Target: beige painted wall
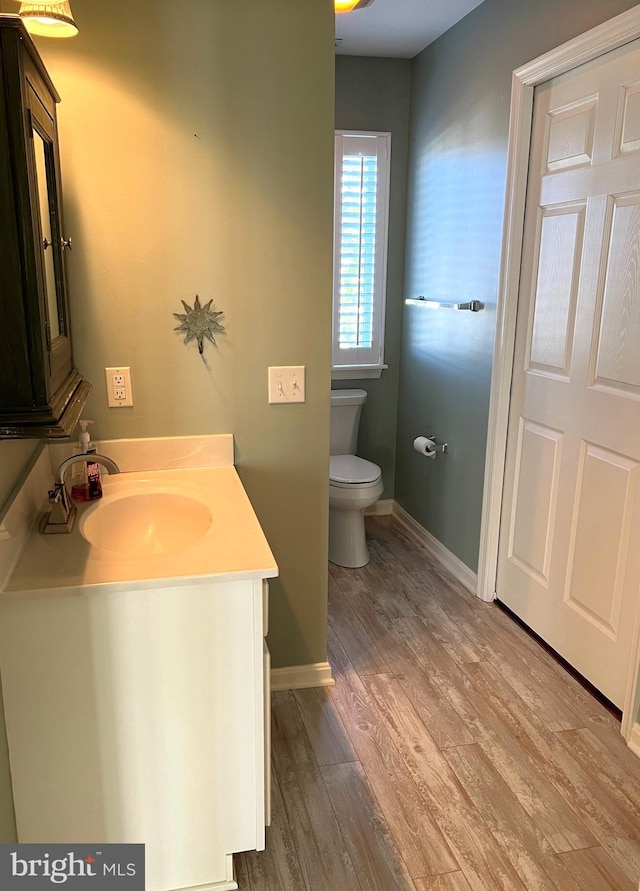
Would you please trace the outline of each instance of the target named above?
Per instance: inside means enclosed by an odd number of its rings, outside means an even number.
[[[236,438],[238,467],[281,569],[281,578],[272,585],[270,645],[275,666],[323,661],[326,657],[326,577],[331,278],[332,274],[333,16],[330,0],[188,0],[93,0],[73,7],[81,34],[70,41],[38,40],[38,46],[62,99],[59,111],[66,230],[74,238],[69,273],[76,364],[95,386],[84,416],[96,418],[96,438],[232,432]],[[185,347],[173,330],[182,299],[192,304],[196,294],[224,311],[227,333],[200,358],[195,343]],[[307,404],[287,407],[267,405],[267,365],[306,365]],[[107,409],[103,368],[114,365],[131,366],[135,407]]]

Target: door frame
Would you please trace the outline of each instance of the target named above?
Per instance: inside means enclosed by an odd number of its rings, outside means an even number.
[[[640,4],[515,70],[512,77],[505,208],[499,289],[497,303],[495,340],[490,397],[479,558],[477,596],[486,601],[495,600],[498,560],[498,547],[505,468],[507,431],[513,366],[529,155],[531,139],[534,89],[539,85],[640,37]],[[632,644],[632,655],[623,710],[622,734],[640,756],[640,723],[634,724],[634,716],[640,705],[640,609],[638,609]]]

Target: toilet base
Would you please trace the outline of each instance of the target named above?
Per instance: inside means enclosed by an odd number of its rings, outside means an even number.
[[[329,509],[329,561],[337,565],[349,568],[355,568],[365,566],[369,561],[370,557],[366,539],[363,509],[350,510],[336,509]]]

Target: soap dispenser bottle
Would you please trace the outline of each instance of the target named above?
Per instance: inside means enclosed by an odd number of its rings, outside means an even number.
[[[102,496],[102,489],[99,463],[83,461],[72,464],[71,496],[74,501],[89,501]],[[79,420],[81,431],[78,442],[74,447],[73,456],[95,453],[96,449],[91,442],[90,435],[87,429],[88,425],[95,422],[89,420]]]

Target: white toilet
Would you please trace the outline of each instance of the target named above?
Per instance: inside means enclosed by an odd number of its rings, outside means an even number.
[[[383,491],[381,471],[377,465],[355,455],[361,411],[367,397],[366,391],[359,389],[331,390],[330,453],[329,521],[329,559],[332,563],[346,567],[360,567],[369,563],[369,554],[365,536],[364,511],[379,499]]]

